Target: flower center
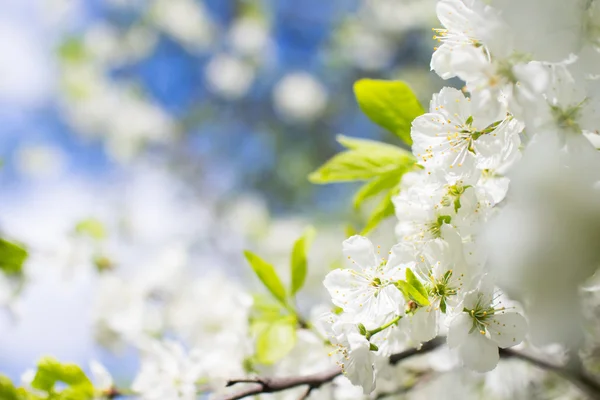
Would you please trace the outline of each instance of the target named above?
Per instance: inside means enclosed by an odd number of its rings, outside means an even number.
[[[478,301],[473,309],[464,308],[463,311],[468,313],[468,315],[472,318],[473,322],[472,328],[470,329],[469,334],[476,330],[482,334],[486,334],[486,328],[494,315],[497,310],[490,304],[484,304],[482,301],[482,297],[480,294]]]

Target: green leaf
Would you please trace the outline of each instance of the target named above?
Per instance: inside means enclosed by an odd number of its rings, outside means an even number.
[[[391,189],[398,185],[402,177],[407,170],[408,169],[402,168],[397,171],[373,179],[365,184],[358,190],[353,199],[353,205],[355,209],[359,209],[363,202],[387,189]]]
[[[361,235],[366,235],[378,226],[381,221],[390,216],[394,215],[395,211],[394,205],[392,201],[393,196],[396,194],[396,190],[390,190],[386,195],[375,208],[371,214],[364,229],[362,230]]]
[[[257,255],[249,251],[243,251],[246,259],[258,277],[264,285],[271,293],[273,296],[283,304],[286,304],[286,294],[285,289],[273,266],[265,261]]]
[[[94,395],[94,388],[92,383],[84,373],[79,366],[69,363],[61,363],[55,359],[50,357],[44,357],[38,363],[38,368],[34,378],[31,384],[32,388],[41,390],[48,393],[53,393],[55,388],[56,383],[60,382],[65,384],[68,387],[61,391],[57,398],[64,400],[81,400],[92,399]]]
[[[308,227],[303,234],[294,244],[291,255],[291,289],[290,291],[291,295],[295,295],[302,287],[304,285],[307,273],[307,253],[313,241],[317,231],[312,227]]]
[[[75,229],[76,233],[82,236],[88,236],[93,239],[99,241],[105,239],[107,236],[106,230],[103,224],[99,220],[92,218],[88,218],[77,223]]]
[[[407,282],[419,292],[423,297],[427,299],[428,297],[428,293],[426,289],[420,280],[418,279],[410,268],[406,268],[406,278]]]
[[[21,246],[3,239],[0,239],[0,268],[6,275],[19,275],[22,273],[23,265],[28,256],[28,252]]]
[[[399,147],[379,142],[367,140],[343,138],[342,143],[349,144],[345,141],[351,140],[350,150],[336,154],[316,171],[309,175],[309,179],[312,183],[321,184],[336,182],[343,182],[361,180],[367,180],[378,176],[396,171],[400,168],[407,168],[412,167],[415,163],[415,157],[408,151]]]
[[[61,59],[69,63],[76,63],[85,61],[87,57],[87,53],[85,47],[85,45],[81,39],[76,37],[71,37],[66,40],[59,46],[58,50],[58,54]]]
[[[345,235],[346,237],[350,237],[358,234],[359,233],[353,225],[349,224],[347,224],[344,229]]]
[[[297,341],[296,334],[296,326],[297,322],[295,318],[291,317],[285,317],[273,323],[267,324],[258,335],[256,342],[256,358],[259,363],[269,365],[274,363],[285,357],[294,347]]]
[[[394,145],[379,141],[368,139],[359,138],[355,138],[343,135],[336,135],[336,141],[349,150],[357,150],[390,151],[394,151],[402,153],[408,153],[408,151],[400,147]]]
[[[398,168],[398,165],[403,165],[412,162],[412,155],[395,152],[385,151],[380,149],[376,151],[358,150],[352,150],[336,154],[321,167],[316,171],[309,175],[309,179],[312,183],[321,184],[336,182],[342,182],[366,180],[394,171]]]
[[[10,379],[6,376],[0,375],[0,399],[5,400],[25,400],[26,398],[24,394],[14,386]]]
[[[420,306],[426,306],[430,304],[427,296],[423,296],[421,292],[416,288],[407,282],[400,280],[395,282],[396,286],[404,295],[407,299],[416,302]]]
[[[413,120],[424,113],[423,109],[411,88],[405,83],[401,81],[387,81],[379,80],[363,79],[358,81],[354,85],[354,90],[357,101],[361,109],[372,121],[393,133],[410,146],[412,142],[410,134],[411,125]]]

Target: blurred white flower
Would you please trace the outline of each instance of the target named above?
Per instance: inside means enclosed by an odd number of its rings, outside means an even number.
[[[203,49],[209,46],[213,38],[214,32],[214,27],[209,15],[205,9],[202,2],[190,0],[155,0],[151,9],[151,15],[156,25],[177,40],[181,41],[185,46],[193,50]]]
[[[242,55],[253,56],[259,56],[268,44],[269,38],[269,34],[266,23],[258,18],[246,17],[242,17],[234,22],[229,32],[229,41],[235,50]]]
[[[486,228],[484,242],[489,251],[489,260],[499,286],[511,297],[523,303],[530,322],[532,339],[541,344],[557,341],[575,346],[581,338],[581,326],[578,290],[580,285],[595,272],[600,264],[600,252],[596,241],[600,234],[600,193],[596,185],[600,178],[600,155],[581,134],[569,133],[565,136],[544,132],[532,139],[521,160],[510,173],[511,185],[508,198],[510,202]]]
[[[33,144],[23,146],[16,152],[16,165],[20,172],[28,176],[39,178],[55,177],[61,174],[65,168],[65,155],[61,149],[53,145],[45,144]]]
[[[169,341],[152,341],[144,345],[140,370],[132,385],[132,390],[140,395],[142,400],[197,400],[197,382],[206,366],[201,363],[201,353],[192,350],[188,355],[180,343]]]
[[[328,96],[326,89],[313,75],[303,72],[289,73],[277,83],[273,91],[273,100],[276,111],[284,118],[294,121],[312,121],[322,114],[327,104]]]
[[[356,66],[368,71],[375,71],[383,69],[391,63],[394,50],[393,44],[384,36],[370,30],[358,27],[352,30],[350,40],[346,43],[345,50]]]
[[[114,386],[114,382],[112,376],[104,366],[99,362],[93,359],[90,363],[90,367],[92,378],[92,382],[96,391],[100,391],[101,393],[105,393],[111,390]],[[100,396],[99,400],[103,398]]]
[[[206,79],[210,89],[226,99],[231,100],[238,99],[246,95],[252,84],[255,78],[255,72],[252,66],[238,58],[227,54],[218,54],[208,63],[205,69]]]
[[[191,344],[198,346],[205,342],[212,342],[226,332],[238,337],[237,341],[243,341],[247,334],[249,313],[253,300],[239,285],[224,276],[215,273],[201,278],[179,288],[177,295],[170,305],[168,317],[170,326]],[[216,303],[213,299],[219,299]]]

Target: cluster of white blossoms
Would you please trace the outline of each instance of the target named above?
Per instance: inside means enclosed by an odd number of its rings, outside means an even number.
[[[337,309],[327,316],[332,341],[345,375],[368,394],[374,390],[376,373],[386,366],[386,357],[409,346],[417,346],[442,334],[466,367],[482,373],[494,369],[499,361],[499,350],[520,344],[530,331],[524,313],[530,321],[533,340],[546,333],[540,342],[569,343],[578,324],[572,324],[577,290],[600,264],[600,253],[591,241],[600,233],[600,199],[597,188],[600,181],[600,156],[594,146],[599,128],[597,109],[600,103],[600,0],[549,1],[545,0],[439,0],[436,11],[443,28],[434,29],[434,38],[440,42],[432,57],[431,68],[443,79],[458,78],[466,83],[462,91],[447,86],[432,97],[429,112],[412,121],[412,151],[420,168],[403,176],[400,193],[393,199],[398,220],[396,231],[398,243],[388,252],[379,251],[366,237],[352,236],[342,246],[349,267],[332,271],[323,281]],[[564,329],[549,333],[551,317],[570,321]]]

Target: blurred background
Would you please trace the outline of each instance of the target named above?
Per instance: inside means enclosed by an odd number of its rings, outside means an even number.
[[[313,251],[306,306],[323,299],[322,276],[338,257],[347,221],[360,218],[351,208],[352,185],[317,186],[309,183],[306,176],[339,150],[335,134],[383,140],[400,145],[400,141],[369,122],[353,100],[352,85],[359,78],[401,79],[409,82],[425,106],[443,82],[428,69],[432,50],[431,28],[438,25],[433,0],[3,0],[0,12],[0,145],[1,173],[0,228],[4,236],[25,243],[30,251],[25,286],[16,288],[9,282],[0,282],[0,299],[7,307],[0,320],[0,370],[15,380],[43,354],[84,364],[96,357],[123,379],[130,379],[136,363],[134,353],[124,345],[114,352],[114,345],[102,313],[109,309],[139,307],[126,290],[128,281],[141,280],[165,283],[181,265],[199,276],[216,273],[241,279],[249,275],[240,251],[252,248],[285,270],[289,248],[308,223],[320,230]],[[114,288],[120,283],[99,281],[98,270],[119,269],[123,291]],[[384,223],[378,231],[382,245],[393,242],[393,229]],[[150,325],[160,325],[159,306],[151,304]],[[149,324],[126,320],[126,330]],[[102,289],[112,284],[108,302]]]

